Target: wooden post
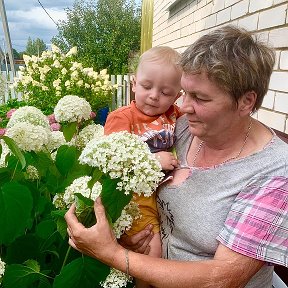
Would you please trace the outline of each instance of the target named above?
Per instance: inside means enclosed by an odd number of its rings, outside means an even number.
[[[153,27],[153,21],[154,5],[154,1],[152,0],[142,0],[142,9],[141,13],[142,17],[141,24],[141,43],[140,52],[141,54],[152,47]]]

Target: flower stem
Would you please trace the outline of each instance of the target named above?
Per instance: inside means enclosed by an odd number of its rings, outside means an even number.
[[[66,264],[68,258],[71,248],[70,244],[69,246],[66,253],[62,266],[60,272],[60,274],[62,270]]]
[[[13,172],[13,174],[11,178],[11,182],[13,180],[18,166],[19,162],[19,159],[16,164],[15,168]]]

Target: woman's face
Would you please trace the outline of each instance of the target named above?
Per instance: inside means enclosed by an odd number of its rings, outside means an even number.
[[[200,137],[204,141],[216,139],[221,136],[226,137],[228,132],[233,130],[233,124],[237,123],[240,120],[238,111],[230,96],[207,77],[206,73],[196,74],[187,74],[183,73],[181,80],[181,84],[185,94],[183,97],[183,103],[181,109],[186,115],[188,120],[190,131],[193,135]]]

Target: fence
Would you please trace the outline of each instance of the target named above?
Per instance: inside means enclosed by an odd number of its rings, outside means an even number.
[[[117,84],[117,88],[114,93],[112,97],[112,110],[129,104],[134,98],[134,94],[131,89],[130,75],[111,75],[110,80],[112,84]],[[17,93],[14,89],[9,88],[13,82],[14,77],[12,73],[7,74],[5,71],[1,71],[0,78],[0,105],[4,104],[10,99],[16,99],[21,100],[21,93]]]

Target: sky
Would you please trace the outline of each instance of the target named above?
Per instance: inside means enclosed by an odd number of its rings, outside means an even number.
[[[27,41],[29,36],[33,39],[39,38],[49,45],[52,37],[57,35],[58,33],[55,23],[50,18],[45,11],[46,10],[56,23],[60,20],[66,20],[66,9],[73,7],[74,0],[39,0],[45,9],[43,9],[37,0],[4,0],[4,3],[12,45],[13,48],[19,52],[25,51]],[[0,46],[4,51],[4,46],[5,38],[3,30],[3,25],[1,20],[0,27]]]

